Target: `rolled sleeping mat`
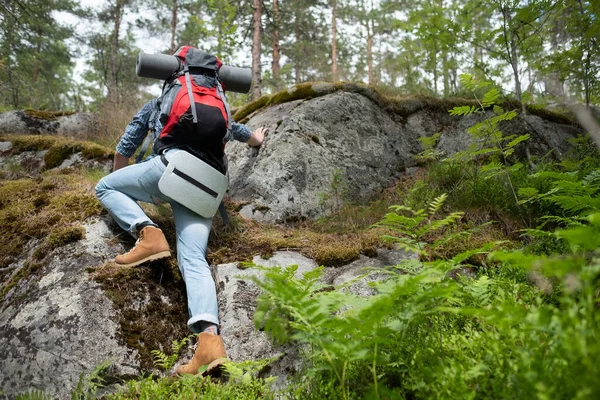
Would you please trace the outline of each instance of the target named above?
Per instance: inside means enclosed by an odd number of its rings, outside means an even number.
[[[222,81],[227,91],[242,93],[248,93],[252,84],[252,70],[248,68],[233,67],[225,65],[222,65],[218,72],[220,80]]]
[[[181,69],[181,62],[177,57],[165,54],[151,54],[140,52],[137,59],[136,68],[136,75],[142,77],[164,80]],[[252,82],[252,72],[250,68],[244,68],[222,65],[219,71],[219,76],[227,91],[242,93],[246,93],[250,90]]]
[[[136,67],[136,75],[142,77],[164,80],[171,76],[175,72],[181,70],[181,62],[177,57],[165,54],[151,54],[140,52],[137,58]]]

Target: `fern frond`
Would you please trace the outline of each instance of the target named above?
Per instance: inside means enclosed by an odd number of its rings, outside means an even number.
[[[51,396],[47,394],[43,391],[38,389],[30,389],[28,392],[21,394],[16,397],[16,400],[54,400]]]
[[[595,169],[591,171],[582,179],[582,183],[586,186],[594,186],[599,187],[600,185],[600,169]]]
[[[457,220],[461,218],[464,214],[464,212],[453,212],[444,218],[440,220],[437,220],[431,223],[429,230],[432,231],[438,230],[444,227],[455,224]]]
[[[478,248],[465,251],[454,256],[452,259],[453,263],[459,264],[470,258],[475,255],[480,254],[488,254],[493,250],[498,248],[501,244],[507,243],[507,241],[492,241],[494,242],[489,242],[482,246]]]
[[[488,107],[494,104],[501,94],[499,90],[495,88],[491,88],[488,92],[485,93],[481,102],[483,106],[484,107]]]
[[[475,106],[458,106],[453,108],[449,111],[450,115],[455,116],[464,116],[472,114],[478,110]]]
[[[555,237],[554,233],[549,231],[545,231],[540,229],[536,229],[531,228],[527,229],[523,229],[518,231],[523,233],[519,236],[527,236],[539,238],[546,238]]]
[[[439,196],[433,200],[428,204],[428,215],[431,216],[435,214],[440,210],[448,196],[445,192],[443,194]]]
[[[600,198],[594,197],[587,195],[580,196],[574,195],[556,195],[550,197],[549,200],[553,203],[557,205],[565,211],[572,213],[580,213],[584,211],[596,211],[600,210]]]
[[[505,145],[506,150],[507,149],[511,149],[518,145],[518,144],[528,140],[530,139],[530,135],[529,134],[525,134],[517,137]]]

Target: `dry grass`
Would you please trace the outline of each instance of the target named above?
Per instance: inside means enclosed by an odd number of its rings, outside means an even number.
[[[111,149],[114,149],[128,124],[132,121],[132,119],[145,102],[137,100],[130,101],[121,101],[120,103],[106,102],[98,112],[98,127],[97,132],[86,138]]]

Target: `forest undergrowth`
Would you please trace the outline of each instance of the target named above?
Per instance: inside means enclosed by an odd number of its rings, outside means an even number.
[[[465,115],[493,108],[496,115],[468,129],[474,141],[471,147],[448,158],[434,152],[435,137],[427,140],[421,157],[429,166],[427,175],[410,189],[403,205],[395,205],[376,226],[390,229],[386,238],[402,248],[419,254],[419,258],[388,268],[388,277],[371,284],[378,294],[364,298],[351,293],[348,283],[332,290],[324,290],[320,270],[305,274],[301,280],[294,277],[295,268],[268,270],[263,281],[254,280],[263,291],[254,320],[278,342],[296,341],[303,350],[307,369],[297,376],[288,393],[290,398],[386,398],[538,398],[595,398],[600,396],[600,368],[595,361],[600,355],[599,333],[600,211],[600,159],[596,147],[586,138],[575,139],[571,153],[564,160],[552,161],[544,157],[528,157],[525,163],[514,154],[528,144],[529,135],[503,137],[497,125],[520,116],[495,104],[502,94],[486,82],[476,82],[469,76],[462,76],[461,83],[480,95],[479,106],[453,108],[450,114]],[[501,224],[508,230],[505,240],[472,240],[489,224]],[[485,215],[478,224],[464,225],[466,215]]]
[[[295,343],[304,361],[302,371],[289,377],[290,383],[284,391],[274,392],[271,385],[274,378],[264,378],[260,373],[269,361],[228,364],[229,384],[220,384],[205,378],[161,378],[150,376],[125,384],[119,393],[104,396],[111,399],[224,398],[356,399],[487,398],[584,399],[600,397],[599,281],[600,267],[600,158],[597,147],[585,136],[574,140],[571,152],[560,161],[545,157],[517,157],[526,148],[529,135],[503,136],[498,125],[520,115],[497,105],[502,93],[488,84],[463,75],[460,82],[474,92],[479,105],[452,108],[451,114],[466,115],[492,108],[496,115],[468,129],[473,139],[472,147],[448,157],[434,152],[437,136],[423,139],[425,150],[420,156],[427,172],[402,193],[403,202],[394,206],[372,227],[387,232],[382,239],[419,257],[382,270],[365,270],[364,276],[376,272],[384,277],[370,283],[375,294],[367,297],[354,294],[351,288],[360,278],[336,287],[322,283],[323,267],[296,278],[296,267],[265,269],[264,280],[253,279],[262,290],[255,316],[256,327],[265,330],[275,343]],[[95,398],[99,373],[83,382],[74,398]],[[157,364],[168,370],[176,358],[157,351]],[[175,343],[173,355],[180,350]]]

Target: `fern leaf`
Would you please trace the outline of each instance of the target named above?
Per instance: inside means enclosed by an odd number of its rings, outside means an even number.
[[[30,389],[28,392],[21,394],[16,397],[16,400],[53,400],[53,398],[49,395],[42,391],[37,389]]]
[[[530,139],[530,135],[529,134],[525,134],[517,137],[509,142],[505,147],[507,149],[511,149],[513,148],[520,143],[526,141]]]
[[[493,110],[496,115],[500,115],[505,113],[505,111],[502,107],[495,105],[494,104]]]
[[[492,89],[485,93],[483,98],[481,102],[484,108],[485,107],[489,107],[494,104],[500,95],[501,94],[499,90],[495,88],[492,88]]]
[[[455,224],[457,220],[461,218],[465,214],[462,212],[454,212],[447,216],[443,219],[434,221],[430,226],[428,230],[433,231],[438,230],[444,227],[449,226]]]
[[[428,215],[431,216],[437,213],[443,205],[448,196],[445,192],[443,194],[439,196],[430,202],[428,206]]]
[[[477,108],[474,106],[458,106],[453,108],[449,111],[450,115],[455,116],[464,116],[469,115],[477,111]]]

